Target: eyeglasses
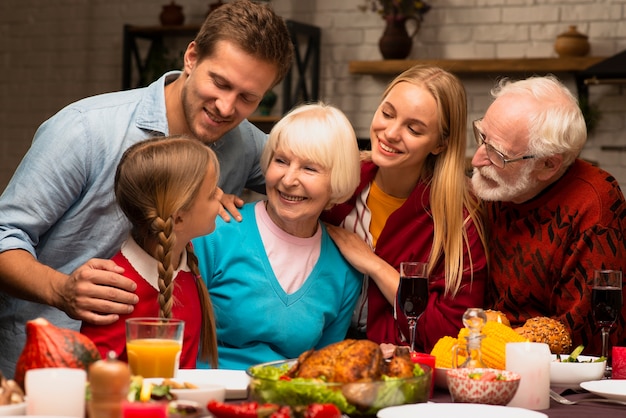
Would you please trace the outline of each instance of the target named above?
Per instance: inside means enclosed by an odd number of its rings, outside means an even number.
[[[506,164],[519,161],[536,158],[534,155],[529,155],[511,159],[507,158],[504,154],[493,147],[493,146],[486,142],[486,138],[485,134],[478,129],[478,125],[482,120],[483,118],[473,121],[473,130],[476,142],[478,146],[484,145],[488,158],[492,164],[499,168],[504,168]]]

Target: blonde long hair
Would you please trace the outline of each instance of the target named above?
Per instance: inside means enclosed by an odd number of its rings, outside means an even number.
[[[178,136],[169,136],[149,139],[135,144],[126,150],[117,168],[115,179],[115,196],[120,207],[132,225],[131,233],[135,241],[158,262],[158,274],[160,317],[170,318],[172,314],[173,298],[173,273],[176,266],[172,265],[172,256],[171,251],[176,241],[176,235],[173,229],[173,216],[176,211],[190,209],[209,168],[212,168],[216,181],[219,177],[219,165],[214,152],[197,140]],[[217,367],[217,342],[213,309],[206,285],[200,276],[197,258],[188,242],[186,249],[189,267],[194,275],[203,314],[201,334],[200,357]]]
[[[467,108],[466,93],[462,83],[456,76],[438,67],[417,65],[405,71],[394,79],[387,87],[383,94],[383,100],[397,84],[404,82],[426,88],[435,99],[438,111],[441,141],[446,147],[439,155],[428,155],[421,174],[421,180],[430,182],[430,208],[434,226],[434,237],[428,263],[429,274],[434,269],[440,258],[444,257],[446,283],[444,293],[453,296],[459,291],[463,275],[464,257],[464,247],[470,256],[469,263],[473,279],[473,263],[466,226],[471,219],[474,223],[486,252],[485,230],[482,220],[482,207],[480,202],[471,192],[465,170],[467,131]]]

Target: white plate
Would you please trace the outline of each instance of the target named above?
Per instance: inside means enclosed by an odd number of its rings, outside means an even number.
[[[584,389],[596,395],[611,399],[626,401],[626,380],[619,380],[605,380],[589,381],[580,383],[580,386]]]
[[[193,383],[214,384],[226,386],[226,399],[244,399],[248,397],[247,390],[250,378],[244,370],[214,369],[179,369],[175,378]]]
[[[414,404],[390,407],[382,409],[377,413],[377,418],[428,418],[451,417],[476,418],[549,418],[546,414],[539,412],[522,408],[479,404],[459,403],[422,403],[420,404]]]

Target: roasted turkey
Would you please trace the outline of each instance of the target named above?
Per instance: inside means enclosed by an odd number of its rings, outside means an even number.
[[[342,383],[341,391],[347,400],[358,408],[365,410],[374,403],[378,395],[379,385],[371,382],[382,381],[381,375],[404,378],[413,377],[414,366],[410,358],[408,347],[396,348],[394,355],[387,361],[383,356],[383,352],[378,344],[368,340],[361,340],[347,339],[328,346],[319,350],[309,350],[300,355],[297,360],[287,373],[288,377],[311,378],[317,378],[329,382]]]
[[[303,353],[287,373],[289,377],[314,378],[321,378],[328,382],[338,382],[342,383],[361,382],[380,380],[382,375],[397,377],[413,377],[413,365],[407,348],[397,348],[393,357],[389,360],[385,360],[379,344],[368,340],[347,339],[318,350],[310,350]]]

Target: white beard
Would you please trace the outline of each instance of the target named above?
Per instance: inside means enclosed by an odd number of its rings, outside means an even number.
[[[489,201],[512,201],[528,191],[532,185],[532,181],[531,174],[534,168],[533,164],[527,164],[521,170],[515,180],[511,181],[507,181],[501,176],[498,168],[494,166],[488,166],[479,168],[475,166],[471,180],[474,192],[479,198]],[[492,182],[497,183],[494,186]]]

